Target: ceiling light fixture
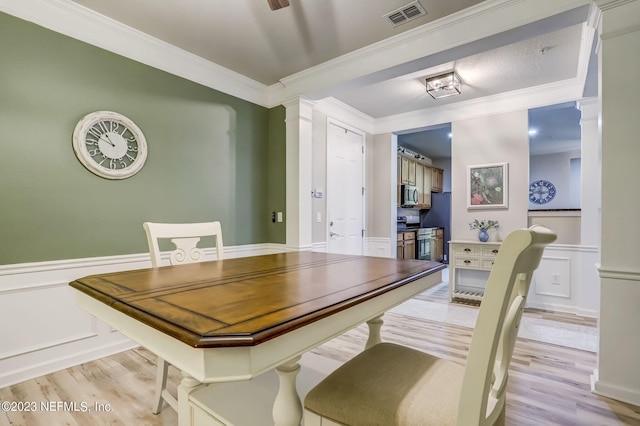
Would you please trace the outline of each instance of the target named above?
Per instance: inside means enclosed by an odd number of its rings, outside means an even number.
[[[461,94],[461,83],[460,79],[454,71],[451,71],[446,73],[426,78],[426,91],[435,99]]]

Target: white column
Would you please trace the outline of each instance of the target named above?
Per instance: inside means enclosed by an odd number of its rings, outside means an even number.
[[[286,242],[287,250],[296,251],[310,251],[312,247],[312,199],[311,195],[312,187],[312,120],[313,102],[302,98],[298,98],[282,103],[286,108],[286,208],[287,215],[286,219]]]
[[[637,222],[640,209],[638,162],[640,158],[640,120],[638,113],[640,94],[640,57],[637,53],[640,45],[640,0],[596,0],[602,12],[602,27],[600,53],[602,156],[602,240],[600,273],[601,281],[601,296],[599,326],[599,342],[598,365],[592,378],[593,389],[596,393],[640,406],[640,369],[637,364],[640,359],[640,340],[638,336],[640,321],[640,227]]]
[[[597,268],[600,262],[601,228],[601,163],[602,159],[599,121],[600,109],[600,98],[591,98],[583,100],[578,103],[578,108],[581,112],[581,235],[580,243],[584,250],[578,261],[581,265],[576,269],[575,282],[580,284],[573,289],[572,297],[580,308],[590,312],[599,312],[600,306],[600,279]]]
[[[367,181],[367,231],[369,237],[375,237],[387,242],[387,247],[381,250],[388,257],[395,258],[397,245],[396,237],[397,217],[397,135],[388,133],[374,135],[372,143],[368,148],[366,162],[371,163],[369,166],[373,172],[368,174]]]
[[[594,98],[578,102],[578,107],[581,112],[581,225],[581,245],[600,246],[600,232],[601,220],[600,216],[601,200],[601,151],[599,121],[600,105],[598,98]]]

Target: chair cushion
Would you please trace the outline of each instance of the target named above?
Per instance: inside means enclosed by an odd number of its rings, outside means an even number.
[[[460,393],[465,367],[419,351],[389,343],[380,343],[366,350],[336,370],[309,392],[305,399],[305,408],[321,416],[345,425],[382,425],[386,426],[395,425],[455,425]]]

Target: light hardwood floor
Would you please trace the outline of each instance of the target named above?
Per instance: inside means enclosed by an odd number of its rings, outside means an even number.
[[[37,402],[37,410],[33,412],[0,412],[0,425],[177,425],[177,415],[168,407],[157,416],[150,413],[155,375],[155,356],[143,348],[132,350],[15,385],[0,390],[0,401]],[[506,425],[538,426],[543,425],[566,425],[587,426],[604,425],[640,425],[640,408],[598,396],[590,392],[589,378],[596,365],[596,353],[522,338],[518,338],[511,366],[506,414]],[[387,313],[382,331],[383,340],[400,343],[464,364],[472,332],[471,328],[412,317],[395,313]],[[361,351],[367,336],[367,327],[361,326],[311,351],[316,355],[343,361]],[[596,326],[594,319],[550,312],[527,310],[526,316],[592,327]],[[45,411],[40,407],[40,402],[76,402],[78,411],[69,411],[70,406],[60,407],[61,411]],[[446,288],[417,297],[436,303],[447,303]],[[179,373],[171,368],[169,380],[173,392],[179,381]],[[95,411],[95,404],[110,404],[109,411]],[[84,412],[82,403],[86,403],[89,412]]]

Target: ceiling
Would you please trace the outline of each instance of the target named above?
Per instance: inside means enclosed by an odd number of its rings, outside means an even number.
[[[290,0],[290,6],[274,11],[270,9],[266,0],[147,0],[72,0],[77,3],[173,45],[181,48],[266,85],[271,85],[288,76],[461,10],[481,2],[480,0],[419,0],[428,13],[424,16],[394,28],[381,16],[411,2],[411,0]]]
[[[508,4],[507,0],[418,0],[427,14],[394,28],[383,15],[409,4],[412,0],[290,0],[291,6],[272,11],[264,0],[72,0],[91,13],[95,12],[269,87],[286,86],[292,78],[347,57],[364,56],[372,46],[385,46],[385,42],[432,28],[446,28],[447,19],[465,20],[472,11],[481,11],[489,4]],[[421,56],[410,42],[393,44],[388,54],[397,56],[406,48],[407,61],[375,71],[314,87],[304,94],[313,99],[331,97],[374,119],[439,108],[539,87],[546,87],[583,78],[585,85],[594,87],[593,64],[588,78],[584,77],[589,60],[585,61],[584,53],[592,50],[593,40],[585,36],[585,26],[589,19],[590,9],[587,4],[481,38],[468,37],[471,41],[442,49],[426,49],[429,53]],[[531,123],[539,127],[539,133],[532,139],[554,144],[557,150],[567,141],[580,139],[575,104],[562,103],[562,108],[541,109],[531,113]],[[438,100],[433,99],[425,93],[425,77],[455,68],[463,83],[461,95]],[[447,133],[437,126],[434,135]],[[434,129],[413,129],[413,133]],[[442,46],[450,46],[444,39]]]

